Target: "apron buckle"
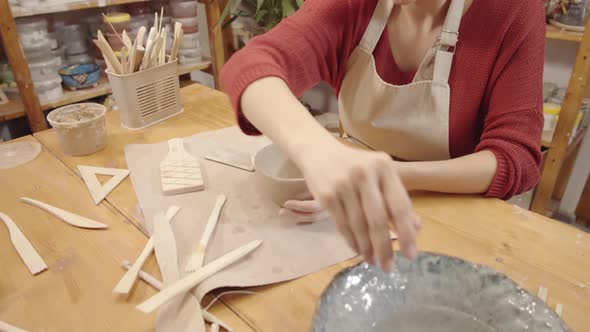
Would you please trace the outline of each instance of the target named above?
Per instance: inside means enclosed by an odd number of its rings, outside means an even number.
[[[436,44],[437,48],[441,49],[454,54],[458,40],[459,36],[459,32],[455,31],[446,30],[442,30],[438,37]]]

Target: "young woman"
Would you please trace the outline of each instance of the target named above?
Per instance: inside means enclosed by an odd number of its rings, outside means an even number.
[[[391,269],[392,257],[387,224],[392,219],[399,235],[402,252],[411,258],[417,254],[416,237],[420,224],[407,194],[407,190],[426,190],[450,193],[479,193],[505,199],[532,188],[539,179],[540,145],[543,124],[542,105],[542,79],[545,39],[545,17],[541,0],[307,0],[300,10],[266,34],[256,38],[229,60],[222,74],[222,83],[237,112],[239,124],[246,134],[264,133],[284,150],[301,169],[315,201],[289,203],[284,207],[307,221],[329,215],[352,247],[373,263],[378,263],[385,270]],[[346,133],[374,150],[366,151],[343,146],[317,123],[295,97],[321,81],[329,82],[338,94],[341,120]]]

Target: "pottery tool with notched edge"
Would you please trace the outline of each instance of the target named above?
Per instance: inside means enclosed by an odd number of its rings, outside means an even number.
[[[182,138],[168,140],[169,151],[166,157],[160,164],[160,168],[162,191],[164,195],[174,195],[196,191],[204,190],[204,183],[200,167],[197,159],[191,155],[185,150]]]

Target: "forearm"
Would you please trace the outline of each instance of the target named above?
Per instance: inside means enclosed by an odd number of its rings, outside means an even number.
[[[403,181],[408,190],[422,190],[449,193],[483,193],[487,191],[493,179],[496,172],[497,162],[493,153],[489,151],[481,151],[463,157],[442,161],[416,162],[403,162],[399,164],[400,172]]]
[[[256,81],[248,86],[241,97],[241,107],[244,115],[254,126],[282,148],[296,163],[300,163],[301,152],[327,145],[334,146],[337,141],[320,125],[292,93],[284,81],[276,77],[267,77]]]

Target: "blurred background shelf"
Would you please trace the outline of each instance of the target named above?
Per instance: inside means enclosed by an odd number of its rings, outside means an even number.
[[[76,1],[67,3],[65,2],[61,4],[48,6],[47,5],[29,8],[25,7],[12,7],[12,13],[15,18],[62,12],[79,10],[91,8],[96,8],[140,2],[147,2],[150,0],[90,0],[88,1]]]
[[[557,28],[549,24],[547,24],[546,38],[550,39],[568,41],[576,42],[580,42],[582,41],[583,33],[577,32],[573,32]]]
[[[41,110],[44,111],[73,103],[75,103],[101,96],[106,95],[111,93],[111,88],[106,74],[102,74],[96,87],[75,90],[73,91],[64,88],[63,96],[49,102],[41,103]],[[24,106],[19,99],[15,99],[4,105],[0,105],[0,121],[5,121],[25,116]],[[208,70],[211,65],[211,61],[207,60],[198,63],[179,65],[178,70],[178,75],[183,75],[188,74],[194,71]]]
[[[25,116],[25,109],[20,99],[9,100],[7,104],[0,105],[0,121],[6,121]]]

